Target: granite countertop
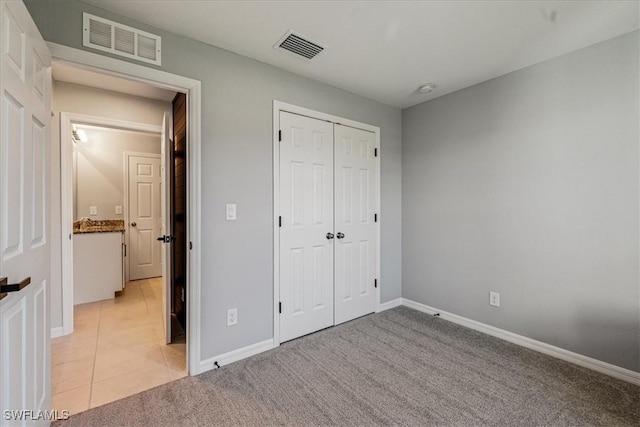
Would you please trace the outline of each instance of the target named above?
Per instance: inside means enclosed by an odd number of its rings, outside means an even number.
[[[125,232],[124,220],[98,220],[84,219],[82,220],[74,221],[73,226],[73,234],[94,233],[117,232]]]

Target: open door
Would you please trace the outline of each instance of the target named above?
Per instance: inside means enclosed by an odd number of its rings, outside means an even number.
[[[0,1],[0,249],[0,280],[2,284],[0,300],[0,412],[6,425],[25,424],[31,420],[25,417],[49,409],[51,401],[50,342],[50,208],[49,204],[50,180],[49,156],[51,111],[51,59],[48,49],[23,3],[15,1]]]
[[[157,240],[163,240],[162,249],[162,267],[163,289],[163,318],[166,342],[167,344],[171,343],[171,293],[172,289],[171,282],[173,277],[171,257],[172,253],[170,244],[171,245],[173,241],[171,225],[172,223],[171,212],[171,197],[173,166],[171,159],[173,150],[172,141],[170,137],[172,121],[169,113],[164,113],[161,137],[161,172],[162,176],[161,199],[162,236]]]

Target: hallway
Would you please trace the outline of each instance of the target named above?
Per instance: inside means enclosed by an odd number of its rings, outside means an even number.
[[[51,351],[52,365],[52,409],[67,410],[73,414],[111,402],[186,376],[186,351],[184,342],[168,345],[164,344],[164,333],[162,321],[162,278],[155,278],[128,282],[124,293],[114,299],[78,305],[74,309],[74,332],[70,335],[52,339]]]

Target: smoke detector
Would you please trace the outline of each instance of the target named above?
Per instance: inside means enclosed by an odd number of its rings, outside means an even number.
[[[437,85],[434,83],[429,83],[423,85],[418,88],[418,92],[421,94],[426,94],[430,93],[434,91]]]

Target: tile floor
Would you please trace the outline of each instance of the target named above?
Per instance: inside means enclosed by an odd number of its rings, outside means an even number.
[[[78,305],[74,309],[74,332],[70,335],[52,339],[52,409],[67,410],[73,414],[111,402],[186,376],[185,343],[165,345],[162,315],[162,285],[161,278],[128,282],[122,295],[114,299]]]

